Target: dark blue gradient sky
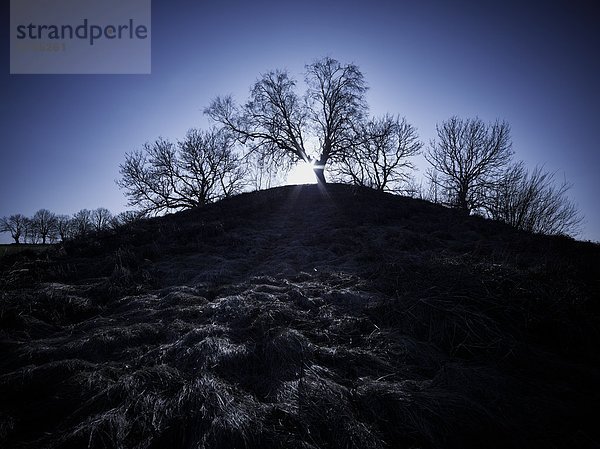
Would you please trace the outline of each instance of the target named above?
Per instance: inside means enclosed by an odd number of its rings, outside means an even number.
[[[600,157],[598,127],[600,120],[600,20],[592,2],[444,1],[252,1],[193,2],[153,0],[152,13],[152,75],[9,75],[8,2],[4,4],[0,115],[1,149],[0,216],[16,213],[31,215],[41,207],[69,215],[82,208],[106,207],[117,213],[125,209],[125,199],[114,183],[124,154],[159,136],[177,140],[191,127],[208,125],[201,111],[215,95],[229,93],[243,101],[257,75],[273,68],[287,68],[301,80],[304,64],[327,54],[343,62],[355,62],[362,70],[370,87],[368,97],[372,114],[390,113],[403,115],[418,128],[422,139],[427,143],[434,135],[436,123],[455,115],[492,120],[499,118],[510,122],[516,156],[532,167],[539,163],[575,184],[570,194],[587,217],[580,238],[600,241],[599,178]]]

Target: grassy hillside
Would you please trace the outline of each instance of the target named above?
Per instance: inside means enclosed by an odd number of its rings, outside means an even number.
[[[52,245],[46,244],[13,244],[0,244],[0,258],[22,252],[27,252],[42,253],[48,249],[52,248]]]
[[[119,231],[65,244],[48,254],[21,253],[0,258],[0,448],[332,448],[599,447],[600,435],[596,420],[600,374],[600,246],[568,239],[533,236],[481,218],[464,216],[431,203],[333,184],[324,193],[317,186],[285,187],[239,196],[204,208],[137,223]]]

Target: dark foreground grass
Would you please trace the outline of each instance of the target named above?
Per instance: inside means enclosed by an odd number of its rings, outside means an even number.
[[[277,189],[238,197],[207,208],[136,224],[116,232],[68,244],[48,258],[30,254],[3,258],[1,266],[0,330],[0,447],[13,448],[331,448],[598,447],[600,433],[595,418],[599,395],[599,247],[568,239],[531,236],[483,219],[464,217],[428,203],[332,185],[324,195],[314,187]]]
[[[0,244],[0,258],[24,252],[32,254],[43,253],[47,251],[53,247],[53,245],[47,244],[16,244]]]

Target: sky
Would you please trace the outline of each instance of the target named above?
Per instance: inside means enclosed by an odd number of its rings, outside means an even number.
[[[63,214],[72,214],[83,208],[105,207],[116,213],[127,209],[126,199],[115,183],[124,155],[161,136],[176,141],[190,128],[210,125],[202,111],[216,95],[231,94],[240,102],[245,102],[250,86],[261,74],[276,68],[288,69],[300,81],[306,64],[325,56],[360,66],[369,87],[367,97],[372,115],[399,114],[415,125],[426,145],[435,135],[435,124],[454,116],[477,117],[489,122],[499,119],[509,122],[516,159],[524,160],[530,168],[540,165],[574,184],[569,193],[585,216],[579,239],[600,241],[600,212],[597,197],[600,192],[600,152],[597,129],[600,118],[600,18],[593,3],[576,0],[548,2],[499,1],[324,1],[232,1],[209,2],[173,0],[152,0],[152,72],[148,75],[9,75],[9,5],[3,1],[1,36],[3,40],[0,75],[0,217],[20,212],[29,216],[42,207]],[[421,175],[427,166],[421,159],[418,163]]]

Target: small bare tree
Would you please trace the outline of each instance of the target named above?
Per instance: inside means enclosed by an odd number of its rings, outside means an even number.
[[[97,232],[108,229],[110,226],[112,218],[112,213],[106,208],[101,207],[91,211],[90,218],[91,226],[92,230]]]
[[[362,121],[367,109],[365,100],[366,86],[363,75],[355,64],[343,65],[334,59],[327,57],[306,66],[306,91],[302,98],[296,91],[296,82],[286,71],[276,70],[263,75],[252,87],[249,100],[241,107],[236,106],[231,97],[217,97],[205,111],[211,118],[231,131],[239,142],[250,145],[250,151],[269,155],[268,161],[279,165],[282,161],[294,163],[301,161],[312,163],[319,183],[325,183],[324,171],[328,162],[342,160],[355,144],[358,124]]]
[[[125,211],[113,216],[111,222],[111,226],[114,230],[124,226],[128,226],[138,221],[143,218],[143,214],[139,212],[135,211]]]
[[[8,217],[2,217],[0,220],[0,232],[8,232],[11,236],[16,244],[20,244],[20,240],[25,234],[25,230],[27,219],[24,215],[20,214],[15,214]]]
[[[442,186],[443,183],[440,180],[440,174],[434,169],[429,169],[426,173],[425,179],[427,183],[422,187],[422,191],[421,198],[434,203],[439,204],[449,204],[449,194]]]
[[[88,209],[82,209],[73,215],[72,221],[73,231],[74,236],[79,237],[85,236],[92,230],[91,213]]]
[[[513,165],[506,171],[489,197],[487,209],[492,218],[503,221],[519,229],[544,234],[559,234],[576,235],[582,218],[576,206],[566,195],[572,185],[564,180],[560,183],[556,183],[555,173],[545,172],[542,167],[536,167],[531,173],[526,169],[522,161]]]
[[[275,164],[272,160],[271,155],[257,152],[247,154],[243,159],[248,169],[248,184],[251,190],[259,190],[268,189],[282,183],[285,175],[289,168],[287,164]]]
[[[68,239],[73,237],[75,233],[75,226],[74,219],[67,215],[56,215],[56,228],[58,236],[62,242]]]
[[[26,217],[23,228],[23,237],[24,243],[34,244],[38,244],[40,241],[40,236],[36,228],[34,221],[30,217]]]
[[[37,236],[41,239],[44,245],[48,239],[54,240],[57,233],[57,222],[56,215],[52,212],[46,209],[39,209],[34,215],[31,220],[31,232],[37,234],[35,240],[38,241]]]
[[[407,122],[405,118],[397,118],[387,115],[382,118],[372,120],[365,124],[356,145],[352,149],[332,170],[335,179],[384,191],[399,193],[406,193],[411,189],[410,185],[412,181],[409,170],[414,170],[414,166],[409,158],[418,154],[422,147],[415,128]]]
[[[235,141],[231,134],[224,130],[214,129],[208,132],[203,132],[193,128],[187,134],[185,139],[179,143],[182,171],[183,195],[196,198],[199,206],[240,193],[244,189],[246,172],[245,167],[241,164],[241,160],[235,149]]]
[[[243,190],[245,171],[235,150],[234,140],[228,133],[221,130],[213,129],[207,132],[191,129],[183,140],[175,144],[160,138],[151,144],[145,144],[142,150],[127,154],[125,162],[120,166],[121,179],[116,182],[122,188],[129,199],[129,205],[138,208],[142,214],[158,214],[171,211],[203,206],[218,199],[236,194]]]
[[[478,118],[464,120],[457,117],[453,117],[437,126],[438,140],[432,141],[429,151],[425,154],[426,160],[430,163],[433,169],[428,173],[437,173],[436,178],[429,176],[429,180],[439,186],[448,196],[448,204],[470,214],[472,210],[484,207],[487,193],[495,188],[495,182],[510,162],[513,154],[510,136],[510,128],[507,123],[497,121],[492,124],[486,124]]]

